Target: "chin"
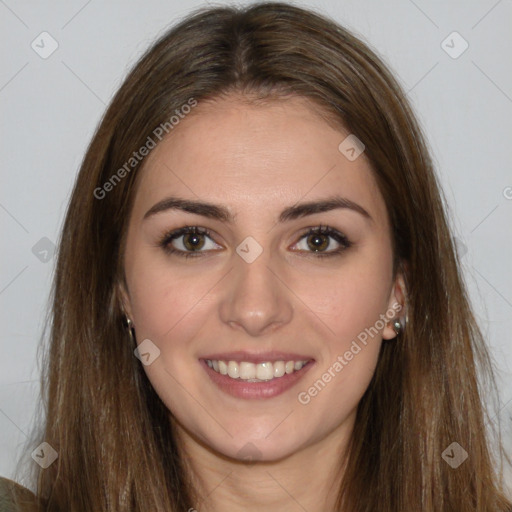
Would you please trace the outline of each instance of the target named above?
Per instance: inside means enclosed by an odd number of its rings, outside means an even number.
[[[286,445],[280,444],[266,440],[253,440],[247,438],[236,440],[218,447],[216,451],[223,456],[242,462],[249,464],[253,464],[259,462],[276,462],[289,456],[294,454],[298,449],[298,445],[289,441]]]

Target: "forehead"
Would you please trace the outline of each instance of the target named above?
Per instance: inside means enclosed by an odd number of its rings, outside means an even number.
[[[364,153],[351,162],[338,148],[350,133],[326,120],[316,105],[304,98],[295,97],[258,104],[250,104],[234,97],[199,103],[147,157],[139,179],[133,214],[141,216],[154,204],[169,195],[223,204],[238,218],[280,211],[282,207],[335,195],[341,195],[361,204],[369,211],[374,219],[387,223],[385,205],[375,181],[372,168]]]

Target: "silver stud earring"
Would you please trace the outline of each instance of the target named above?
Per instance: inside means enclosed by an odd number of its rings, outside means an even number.
[[[124,320],[125,320],[125,324],[129,334],[130,342],[134,345],[136,344],[135,337],[135,332],[134,328],[133,323],[128,317],[129,316],[125,315]]]
[[[405,328],[406,325],[408,320],[408,316],[406,313],[405,317],[401,317],[394,320],[393,323],[393,328],[397,336],[402,333]]]

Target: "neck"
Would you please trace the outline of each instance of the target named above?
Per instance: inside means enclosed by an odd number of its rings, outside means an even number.
[[[201,512],[260,512],[267,508],[283,512],[296,512],[302,510],[324,512],[334,512],[342,477],[345,460],[343,456],[352,430],[353,418],[335,431],[279,460],[249,462],[241,461],[226,457],[203,444],[178,425],[178,435],[184,456],[184,460],[197,496],[197,501],[192,509]]]

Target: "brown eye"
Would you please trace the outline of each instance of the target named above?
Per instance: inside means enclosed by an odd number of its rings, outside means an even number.
[[[308,247],[309,247],[314,251],[324,251],[329,245],[329,241],[328,237],[322,234],[315,234],[308,235],[307,240]]]
[[[299,250],[316,256],[317,257],[327,257],[339,255],[353,245],[346,236],[334,229],[327,226],[319,226],[310,229],[301,237],[300,242],[304,241],[305,248],[299,248]],[[336,241],[332,249],[332,240]],[[332,250],[326,250],[330,248]]]
[[[219,246],[212,241],[210,232],[206,229],[195,226],[187,226],[167,233],[160,241],[159,245],[163,250],[169,254],[174,254],[185,257],[193,257],[200,256],[211,249],[219,248]],[[210,239],[210,247],[207,247],[207,239]]]
[[[201,249],[204,245],[204,235],[202,234],[191,233],[183,235],[183,244],[187,250],[193,251],[199,249]]]

